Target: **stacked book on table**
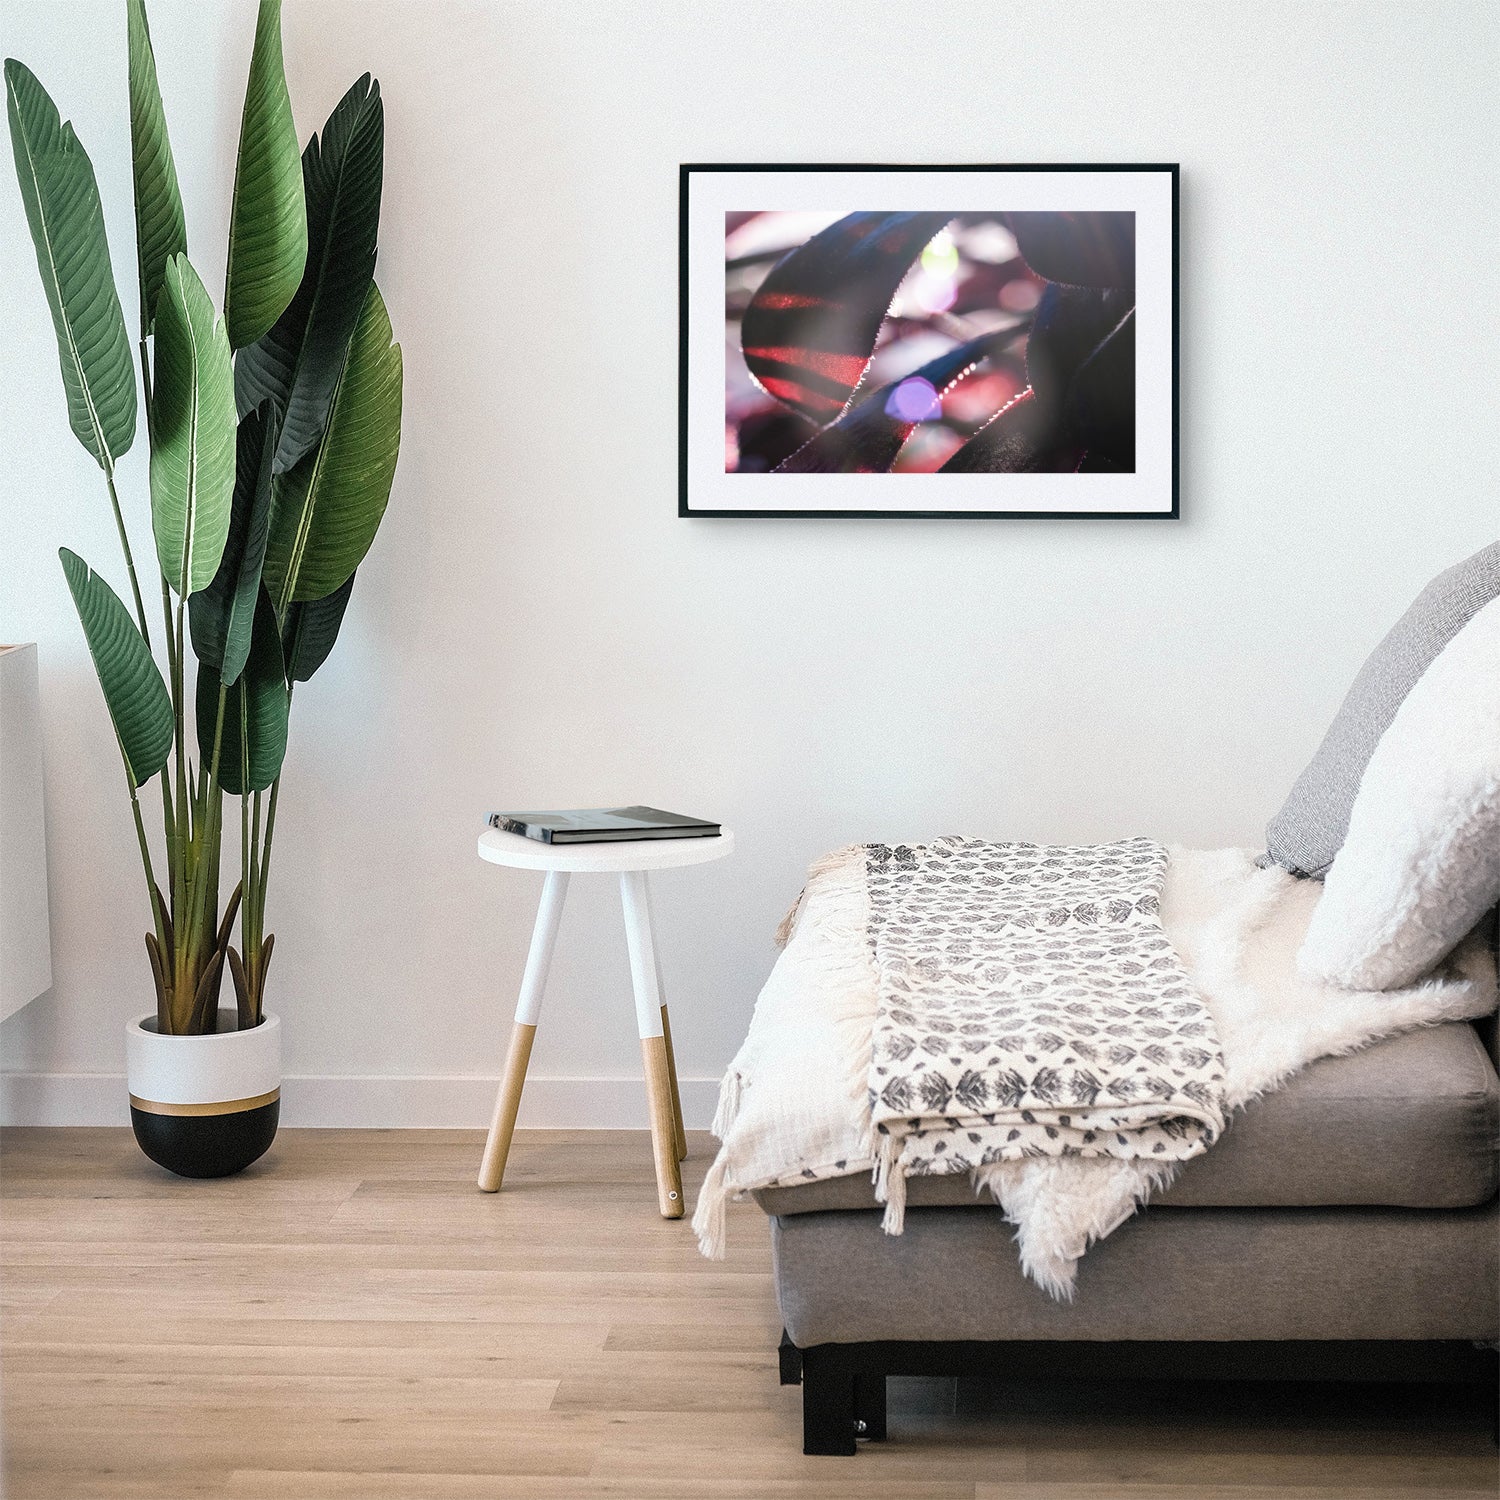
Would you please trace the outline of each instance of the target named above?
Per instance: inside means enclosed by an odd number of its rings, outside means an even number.
[[[642,806],[624,808],[490,813],[488,821],[492,827],[548,844],[564,844],[719,836],[721,824]]]

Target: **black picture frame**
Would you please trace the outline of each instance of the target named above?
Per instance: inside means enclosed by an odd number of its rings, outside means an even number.
[[[730,519],[1070,520],[1175,520],[1180,518],[1180,171],[1179,163],[1026,163],[1022,164],[776,163],[684,163],[679,166],[678,491],[679,518]],[[690,198],[694,174],[758,173],[1052,173],[1056,174],[1163,173],[1170,178],[1170,507],[1147,510],[978,509],[726,508],[692,504],[690,466],[692,289],[690,283]]]

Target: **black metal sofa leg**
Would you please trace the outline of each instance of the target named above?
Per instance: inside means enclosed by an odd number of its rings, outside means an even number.
[[[887,1437],[886,1414],[886,1379],[884,1374],[861,1372],[855,1378],[855,1411],[857,1436],[873,1441],[884,1441]]]
[[[856,1451],[856,1373],[854,1365],[837,1345],[823,1345],[802,1349],[803,1450],[806,1455],[853,1455]],[[884,1397],[882,1380],[880,1403],[882,1436],[884,1431]]]
[[[783,1329],[778,1349],[779,1375],[779,1383],[783,1386],[800,1384],[802,1377],[802,1352],[791,1340],[789,1334]]]

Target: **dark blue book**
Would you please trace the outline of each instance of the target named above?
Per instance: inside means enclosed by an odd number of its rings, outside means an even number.
[[[490,826],[548,844],[559,844],[716,836],[722,831],[720,824],[648,807],[635,806],[627,808],[490,813],[488,820]]]

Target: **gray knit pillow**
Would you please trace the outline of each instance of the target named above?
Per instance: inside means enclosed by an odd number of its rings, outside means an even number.
[[[1297,874],[1322,878],[1345,840],[1353,801],[1369,759],[1404,699],[1431,662],[1480,609],[1500,595],[1500,541],[1440,573],[1426,587],[1363,665],[1311,763],[1298,778],[1281,810],[1268,824],[1266,864],[1278,864]]]

